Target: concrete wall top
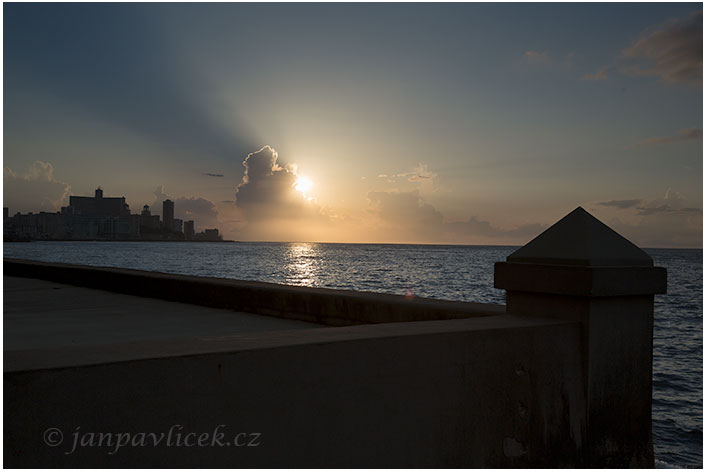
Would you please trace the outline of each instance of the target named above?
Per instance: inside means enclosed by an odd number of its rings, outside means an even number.
[[[452,319],[505,314],[505,305],[500,305],[429,299],[418,297],[410,298],[400,295],[282,285],[270,283],[208,277],[200,277],[107,267],[101,267],[11,259],[4,259],[5,275],[50,280],[55,282],[127,294],[264,315],[310,322],[333,326],[344,326],[357,324]]]
[[[98,346],[86,346],[8,351],[4,351],[4,373],[64,368],[148,359],[202,355],[217,353],[268,349],[299,345],[319,345],[365,339],[425,336],[468,331],[488,331],[571,324],[567,321],[510,315],[500,316],[407,323],[395,323],[328,328],[275,331],[166,340],[139,341]]]
[[[582,208],[578,207],[524,246],[507,257],[507,262],[524,263],[573,265],[594,267],[599,266],[653,266],[653,259],[641,249],[594,217]]]

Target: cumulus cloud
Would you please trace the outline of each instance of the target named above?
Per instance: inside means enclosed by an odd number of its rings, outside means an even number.
[[[4,206],[8,207],[11,214],[18,212],[58,211],[62,205],[67,204],[70,191],[70,185],[55,178],[53,165],[49,162],[35,161],[29,168],[27,173],[20,175],[8,167],[4,167]]]
[[[186,221],[191,220],[195,220],[195,226],[200,229],[207,228],[215,228],[219,226],[218,212],[213,202],[204,198],[198,197],[181,197],[176,199],[175,204],[175,217]]]
[[[473,215],[466,221],[446,222],[443,214],[432,205],[424,201],[417,190],[408,192],[392,191],[370,192],[368,196],[372,212],[378,216],[385,226],[394,229],[395,240],[402,241],[424,241],[466,243],[523,244],[543,231],[547,226],[539,224],[526,224],[510,228],[500,228]]]
[[[173,198],[167,194],[163,185],[159,185],[152,194],[155,195],[155,200],[153,204],[154,207],[161,207],[163,201],[167,199],[169,199],[173,200]]]
[[[243,163],[245,171],[242,181],[235,190],[235,205],[247,213],[249,220],[280,218],[290,218],[308,216],[315,216],[319,213],[319,209],[309,196],[296,189],[299,178],[295,165],[280,166],[278,162],[278,152],[270,146],[265,146],[258,150],[247,155]]]
[[[624,200],[613,200],[602,202],[598,202],[598,205],[609,207],[614,207],[620,209],[626,209],[635,207],[643,201],[640,199],[628,199]]]
[[[418,190],[408,192],[390,191],[384,191],[368,192],[368,198],[371,206],[374,212],[380,216],[387,224],[409,228],[423,229],[424,231],[440,227],[443,222],[443,215],[430,204],[423,202]]]
[[[628,74],[642,76],[656,76],[667,82],[676,83],[701,83],[702,77],[702,61],[703,39],[702,12],[697,10],[684,19],[675,19],[661,26],[640,38],[622,52],[621,58],[635,63],[625,67],[622,71]]]
[[[698,140],[702,139],[703,135],[702,129],[698,128],[689,128],[680,130],[678,134],[669,136],[657,137],[649,138],[634,144],[633,147],[638,147],[657,144],[671,143],[692,140]]]

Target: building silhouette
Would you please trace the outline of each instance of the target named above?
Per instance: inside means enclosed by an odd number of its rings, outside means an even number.
[[[140,224],[143,231],[147,230],[148,233],[150,229],[151,230],[158,231],[160,228],[160,215],[152,215],[150,209],[149,205],[144,205],[142,211],[140,215]]]
[[[108,217],[124,217],[130,214],[129,206],[125,201],[125,197],[104,197],[102,188],[96,188],[94,197],[76,196],[70,196],[69,206],[67,207],[67,212],[72,215],[83,215],[94,216],[98,215]]]
[[[175,218],[172,221],[171,230],[172,232],[181,233],[182,233],[183,220]]]
[[[192,220],[188,220],[190,221],[185,221],[183,227],[184,232],[185,240],[190,240],[188,241],[194,240],[195,233],[194,228],[194,221]]]
[[[196,235],[194,220],[184,221],[174,217],[175,203],[170,200],[163,201],[163,217],[161,222],[159,215],[152,215],[149,205],[144,205],[140,214],[131,214],[129,206],[123,197],[105,197],[100,187],[95,190],[94,196],[70,196],[69,205],[61,208],[61,212],[52,213],[46,212],[9,215],[9,209],[4,206],[4,240],[9,241],[40,240],[165,240],[222,241],[217,229],[208,229]]]
[[[73,239],[127,239],[139,237],[140,228],[136,221],[130,217],[130,211],[124,197],[104,197],[102,188],[96,188],[94,197],[78,196],[70,196],[69,206],[61,208],[61,213],[64,217],[65,224],[69,227],[69,236]]]
[[[171,231],[173,230],[174,210],[174,202],[168,199],[163,201],[163,213],[162,218],[163,226],[166,230]]]
[[[222,241],[222,237],[219,234],[218,229],[206,229],[202,232],[196,234],[194,239],[198,241]]]

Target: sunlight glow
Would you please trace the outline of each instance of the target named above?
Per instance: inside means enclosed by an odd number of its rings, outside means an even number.
[[[295,189],[300,192],[304,194],[305,194],[311,189],[312,185],[313,185],[311,181],[304,177],[299,176],[296,182],[295,183]]]

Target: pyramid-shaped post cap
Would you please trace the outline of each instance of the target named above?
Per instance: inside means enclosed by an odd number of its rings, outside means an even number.
[[[507,262],[495,263],[494,286],[510,292],[529,292],[577,296],[602,297],[667,293],[667,274],[664,268],[654,267],[652,258],[639,248],[579,207],[524,246],[507,257]]]
[[[507,262],[516,263],[549,264],[595,267],[636,266],[653,266],[653,259],[641,249],[594,217],[580,206],[524,246],[507,257]]]

